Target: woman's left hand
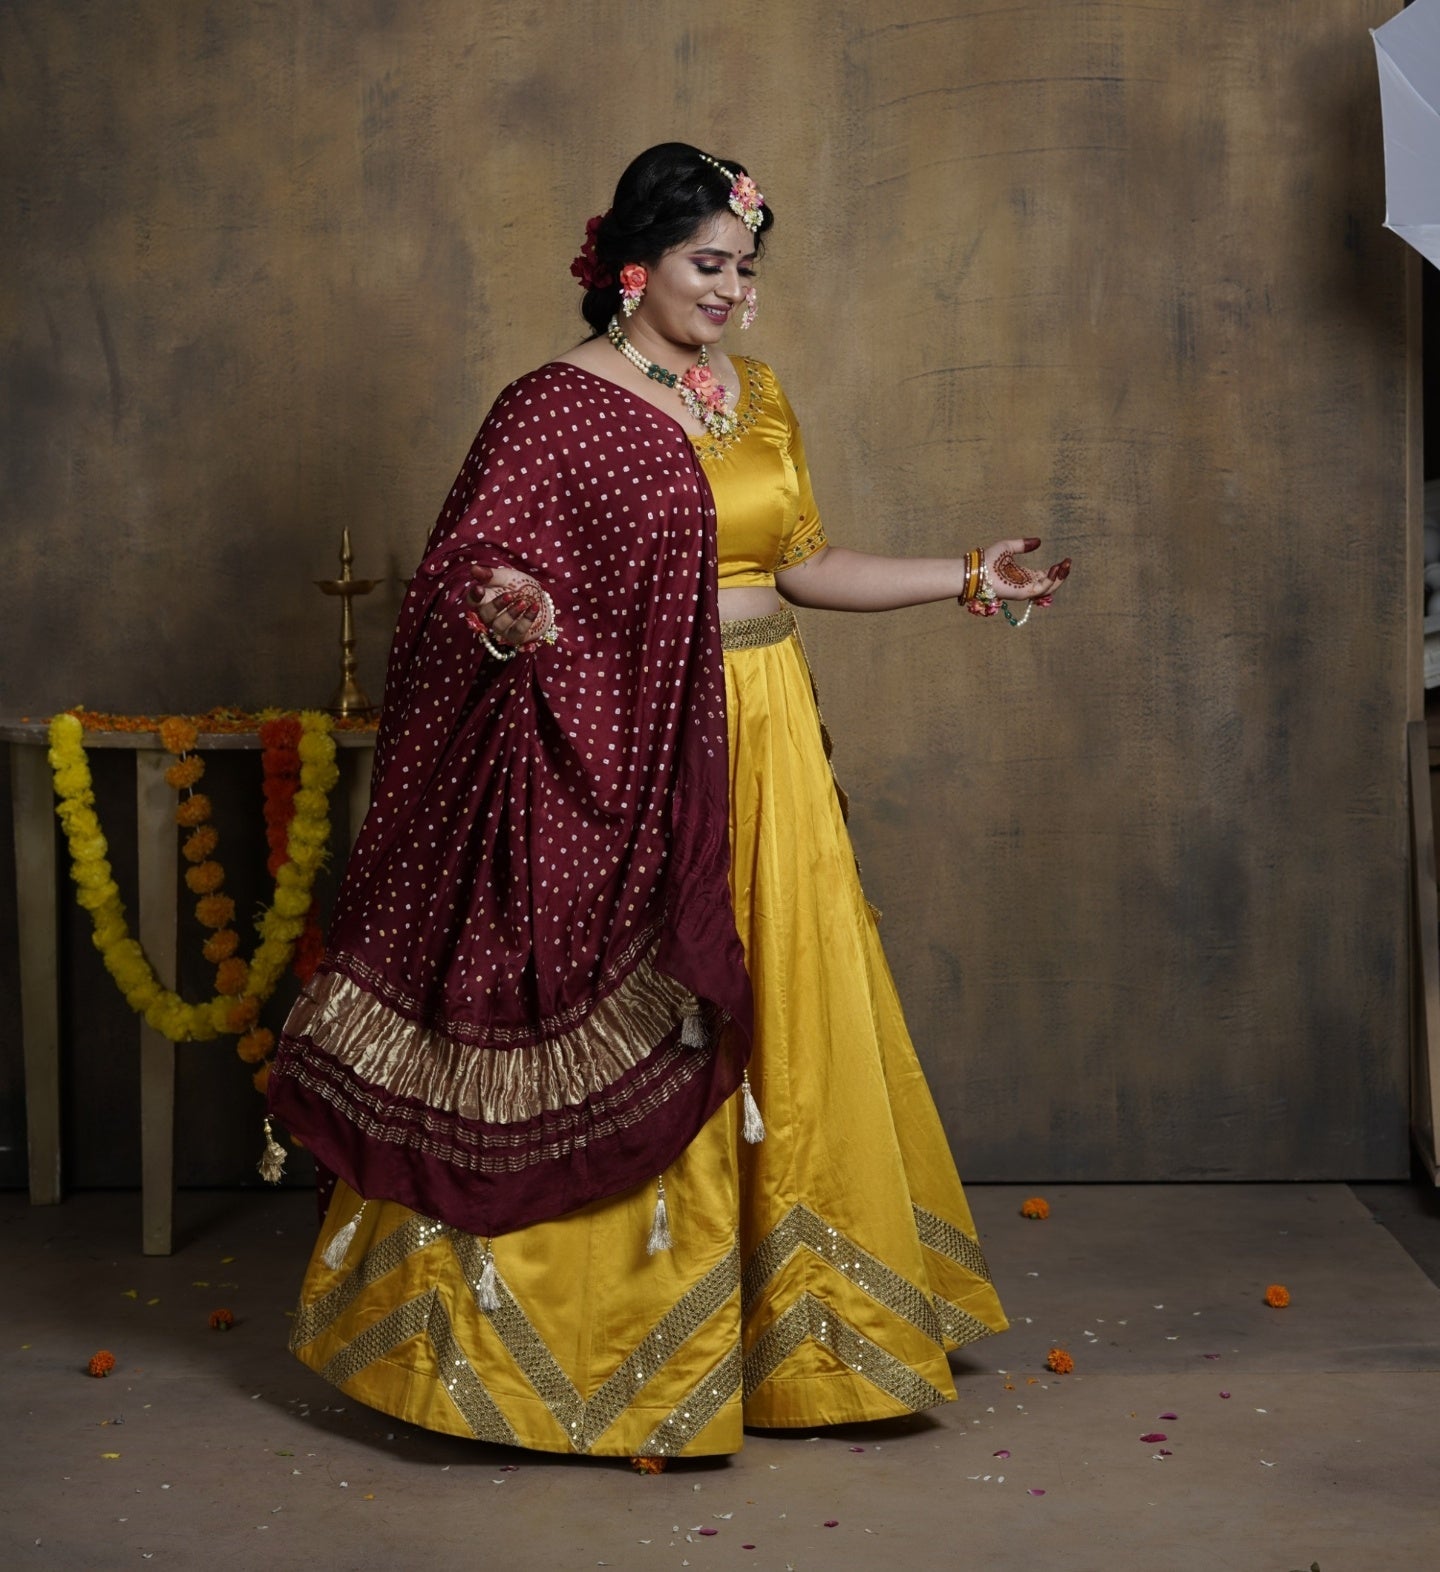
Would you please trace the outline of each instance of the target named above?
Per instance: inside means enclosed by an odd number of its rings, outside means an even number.
[[[1068,577],[1071,570],[1071,560],[1067,557],[1043,573],[1029,569],[1015,559],[1033,552],[1042,544],[1039,538],[1001,540],[986,548],[983,553],[988,585],[998,600],[1033,600],[1043,606],[1050,604],[1055,590]]]
[[[470,570],[473,582],[466,592],[466,619],[477,633],[485,629],[501,645],[514,649],[526,645],[542,619],[542,605],[539,586],[533,579],[510,568],[473,565]]]

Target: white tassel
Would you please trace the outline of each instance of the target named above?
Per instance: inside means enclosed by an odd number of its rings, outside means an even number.
[[[337,1231],[326,1246],[322,1254],[322,1258],[326,1265],[333,1270],[339,1270],[343,1265],[350,1246],[355,1236],[360,1218],[363,1214],[365,1203],[363,1203],[349,1222]]]
[[[680,1045],[690,1048],[705,1048],[709,1042],[702,1015],[697,1012],[683,1016]]]
[[[476,1286],[478,1307],[487,1312],[494,1312],[500,1308],[496,1268],[489,1241],[487,1241],[485,1258],[481,1274]]]
[[[742,1080],[743,1138],[748,1144],[758,1144],[765,1139],[766,1129],[751,1087],[747,1071]]]
[[[647,1253],[652,1256],[657,1253],[672,1250],[673,1241],[670,1229],[663,1177],[657,1180],[658,1194],[654,1217],[647,1245]]]
[[[263,1180],[268,1183],[277,1183],[282,1179],[286,1153],[285,1149],[274,1137],[269,1119],[266,1117],[263,1122],[266,1144],[257,1168]]]

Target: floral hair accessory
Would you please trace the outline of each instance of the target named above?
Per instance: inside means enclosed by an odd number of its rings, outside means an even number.
[[[643,265],[634,263],[624,265],[620,273],[620,279],[623,313],[627,318],[633,315],[641,303],[648,281],[648,271]]]
[[[702,161],[724,174],[731,183],[728,206],[752,233],[759,232],[763,219],[764,199],[754,181],[746,174],[738,174],[704,153],[700,155]]]
[[[597,257],[595,245],[599,229],[606,215],[600,214],[588,219],[586,226],[586,238],[580,253],[572,261],[570,271],[586,290],[605,289],[613,286],[614,278]]]

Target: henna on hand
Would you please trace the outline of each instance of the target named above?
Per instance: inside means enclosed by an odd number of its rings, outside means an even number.
[[[1033,575],[1027,570],[1020,567],[1016,562],[1012,553],[1006,550],[997,558],[992,571],[1003,583],[1013,588],[1024,588],[1032,582]]]

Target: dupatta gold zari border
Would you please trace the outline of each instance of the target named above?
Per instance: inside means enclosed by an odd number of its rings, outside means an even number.
[[[386,1096],[477,1123],[511,1125],[586,1103],[651,1057],[695,1003],[693,994],[645,960],[578,1024],[533,1043],[489,1049],[413,1020],[338,971],[319,974],[296,1003],[287,1024],[287,1035],[305,1039],[367,1087],[383,1087]]]
[[[618,1095],[596,1094],[583,1108],[553,1112],[545,1123],[551,1139],[533,1143],[524,1131],[512,1134],[495,1125],[479,1131],[441,1121],[437,1130],[417,1135],[414,1124],[397,1128],[395,1106],[388,1098],[336,1076],[316,1073],[310,1060],[295,1063],[289,1078],[339,1108],[357,1131],[379,1142],[397,1143],[471,1173],[510,1173],[523,1171],[540,1162],[566,1156],[587,1140],[602,1140],[642,1122],[664,1107],[673,1095],[706,1067],[705,1056],[690,1048],[673,1046],[652,1053]]]

